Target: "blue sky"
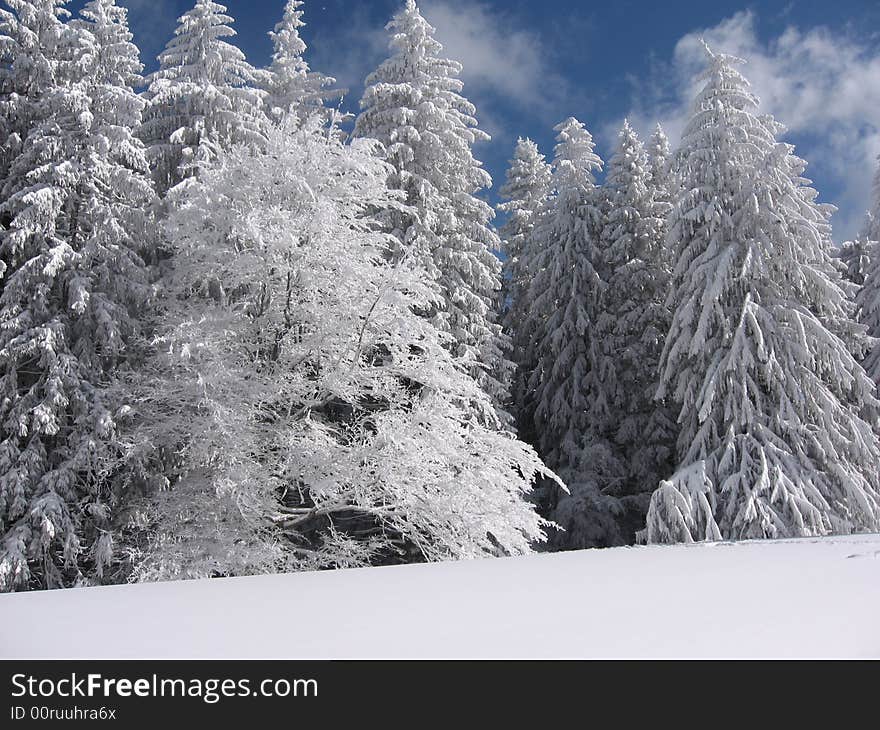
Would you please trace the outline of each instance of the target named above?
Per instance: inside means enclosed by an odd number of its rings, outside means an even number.
[[[567,116],[576,115],[593,132],[602,159],[609,159],[619,125],[626,116],[646,135],[661,120],[675,143],[694,90],[692,79],[700,67],[699,37],[704,35],[714,48],[748,58],[744,71],[768,110],[791,129],[787,136],[806,160],[822,199],[841,208],[835,219],[835,238],[840,241],[856,233],[869,200],[870,184],[880,149],[880,3],[873,0],[766,0],[750,4],[725,0],[612,1],[591,3],[561,0],[421,0],[421,11],[436,28],[449,56],[464,63],[465,94],[477,105],[480,123],[494,138],[476,150],[499,186],[517,136],[531,136],[551,157],[554,125]],[[337,77],[351,91],[345,102],[355,111],[365,76],[386,56],[384,25],[403,0],[306,0],[303,36],[309,46],[307,59],[314,69]],[[130,9],[132,26],[148,70],[173,31],[176,19],[194,0],[118,0]],[[264,65],[272,52],[267,33],[282,14],[283,0],[226,0],[241,47],[253,64]]]

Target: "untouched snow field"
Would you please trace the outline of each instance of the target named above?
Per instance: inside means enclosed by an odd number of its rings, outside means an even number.
[[[344,571],[0,595],[0,658],[529,658],[654,657],[880,657],[880,535],[805,540],[599,550],[521,558]]]

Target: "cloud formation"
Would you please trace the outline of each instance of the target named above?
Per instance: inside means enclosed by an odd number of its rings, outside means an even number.
[[[871,184],[880,151],[880,54],[854,37],[821,27],[803,31],[793,26],[766,43],[757,34],[755,13],[745,10],[708,29],[687,34],[677,42],[671,62],[655,64],[650,80],[634,83],[636,102],[630,116],[637,128],[647,133],[659,119],[675,142],[681,133],[696,89],[694,78],[706,62],[698,39],[704,38],[714,50],[742,57],[749,62],[742,69],[762,103],[762,111],[771,113],[789,128],[786,137],[797,145],[797,152],[826,183],[820,193],[840,208],[834,219],[836,240],[841,241],[857,234],[869,205]]]
[[[445,55],[461,62],[463,66],[462,79],[466,85],[468,95],[474,97],[501,100],[530,114],[540,109],[555,106],[568,90],[568,84],[553,67],[553,53],[545,38],[527,29],[527,24],[511,12],[492,7],[478,0],[423,0],[421,6],[424,16],[437,30],[437,39],[443,44]]]
[[[385,21],[379,21],[371,15],[366,4],[356,4],[347,10],[348,22],[335,25],[331,28],[313,33],[315,29],[308,25],[309,17],[304,18],[307,22],[306,33],[309,38],[309,50],[306,57],[312,68],[335,78],[338,86],[349,90],[355,107],[362,91],[365,79],[388,54],[388,34],[384,29]]]

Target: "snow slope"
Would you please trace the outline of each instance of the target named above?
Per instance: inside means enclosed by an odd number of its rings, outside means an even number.
[[[344,571],[0,595],[0,657],[128,658],[137,657],[335,658],[802,657],[880,657],[880,534],[809,540],[599,550],[509,559]]]

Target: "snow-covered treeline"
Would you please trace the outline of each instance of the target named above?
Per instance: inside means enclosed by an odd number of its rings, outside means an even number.
[[[646,149],[626,123],[602,186],[592,176],[601,165],[584,126],[572,118],[562,124],[550,183],[545,161],[529,140],[520,140],[504,189],[511,218],[502,231],[509,257],[505,324],[515,346],[514,410],[542,457],[568,483],[568,493],[553,486],[542,506],[564,532],[551,531],[551,544],[564,548],[614,545],[635,540],[658,542],[794,537],[877,530],[880,525],[880,408],[876,387],[880,379],[880,270],[876,222],[880,209],[880,175],[862,238],[837,250],[833,247],[829,220],[834,207],[820,204],[791,145],[778,141],[784,127],[765,114],[738,68],[743,61],[706,49],[707,69],[680,144],[674,153],[659,128]]]
[[[735,59],[707,49],[707,70],[681,143],[674,149],[659,126],[646,145],[627,123],[606,166],[584,124],[572,116],[560,123],[552,162],[530,140],[520,139],[502,188],[501,225],[481,195],[494,184],[473,151],[486,138],[452,60],[413,0],[406,0],[388,25],[389,57],[369,76],[354,124],[336,108],[344,92],[305,61],[302,0],[287,0],[270,36],[275,50],[268,68],[254,68],[235,44],[234,20],[220,3],[196,0],[146,79],[124,7],[113,0],[91,0],[72,18],[64,0],[8,0],[0,14],[0,591],[185,577],[203,577],[464,558],[633,543],[799,536],[880,529],[880,255],[880,175],[863,236],[836,251],[830,242],[830,207],[820,204],[778,122],[762,114]]]

